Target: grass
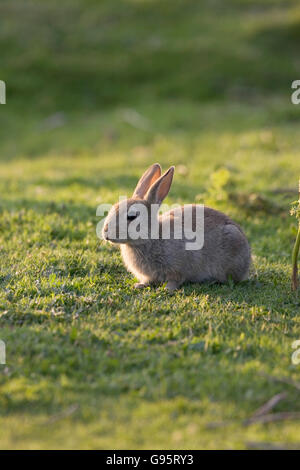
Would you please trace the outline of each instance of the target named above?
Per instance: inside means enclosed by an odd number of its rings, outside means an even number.
[[[82,1],[14,1],[1,1],[0,14],[5,19],[0,34],[1,65],[0,78],[7,83],[7,104],[0,109],[0,338],[7,343],[7,365],[0,365],[0,448],[83,448],[244,449],[254,442],[259,447],[269,443],[300,447],[299,420],[243,426],[243,421],[275,394],[287,390],[289,396],[277,405],[274,411],[300,411],[299,392],[293,387],[268,379],[265,375],[299,381],[299,366],[291,364],[292,342],[300,338],[299,297],[290,290],[291,254],[298,223],[289,216],[290,202],[296,199],[299,170],[300,108],[290,103],[291,82],[299,76],[298,50],[300,11],[297,2],[289,1],[204,1]],[[145,167],[158,160],[164,169],[174,163],[178,168],[167,203],[205,202],[229,214],[244,227],[253,248],[253,267],[249,281],[236,285],[186,285],[171,296],[163,288],[134,291],[134,280],[125,270],[117,248],[100,243],[95,234],[97,205],[102,202],[114,203],[121,194],[130,194]],[[295,187],[295,194],[278,194],[277,188]],[[227,423],[215,428],[212,423]]]

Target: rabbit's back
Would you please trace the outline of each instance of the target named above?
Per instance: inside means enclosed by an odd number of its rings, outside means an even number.
[[[250,247],[247,239],[241,228],[225,214],[221,212],[208,207],[203,207],[203,220],[196,224],[196,218],[193,216],[192,231],[203,231],[203,241],[203,245],[201,249],[186,249],[186,243],[189,241],[184,237],[180,240],[173,239],[164,243],[165,263],[176,267],[180,266],[181,271],[185,280],[196,282],[201,282],[207,280],[216,280],[222,282],[226,282],[229,277],[236,281],[241,281],[247,279],[251,260],[251,256]],[[161,224],[167,224],[169,219],[182,217],[182,211],[196,211],[197,205],[188,205],[186,206],[177,208],[164,214],[161,218]],[[198,234],[199,241],[202,235]]]

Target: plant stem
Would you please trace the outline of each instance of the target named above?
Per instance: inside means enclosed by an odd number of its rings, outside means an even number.
[[[300,244],[300,218],[299,220],[298,231],[292,255],[292,270],[293,268],[292,275],[292,288],[294,291],[298,289],[298,269],[297,262]],[[299,180],[299,208],[300,206],[300,178]]]

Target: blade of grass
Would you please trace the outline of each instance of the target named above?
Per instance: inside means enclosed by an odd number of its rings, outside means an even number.
[[[298,268],[297,261],[299,252],[300,242],[300,220],[299,218],[298,231],[292,255],[292,290],[296,291],[298,288]],[[299,202],[298,200],[299,208],[299,212],[300,210],[300,178],[299,181]],[[299,217],[299,213],[297,216]]]

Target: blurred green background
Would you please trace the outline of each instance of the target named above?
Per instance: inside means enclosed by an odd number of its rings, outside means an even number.
[[[290,292],[290,255],[298,224],[289,215],[290,203],[296,199],[299,170],[300,107],[291,104],[291,82],[300,78],[300,2],[287,0],[59,0],[0,1],[0,79],[7,83],[6,105],[0,105],[0,336],[7,344],[7,365],[0,365],[0,448],[230,448],[299,447],[299,420],[244,425],[244,420],[275,394],[286,391],[288,396],[272,411],[300,411],[298,389],[279,380],[299,381],[299,366],[291,364],[292,342],[300,337],[299,298]],[[187,285],[171,297],[163,289],[134,292],[134,279],[126,272],[116,248],[100,244],[95,234],[97,205],[102,202],[114,203],[119,195],[130,194],[143,170],[157,160],[165,167],[176,164],[176,175],[167,203],[205,202],[233,216],[244,227],[253,248],[253,266],[249,282],[238,285]]]

